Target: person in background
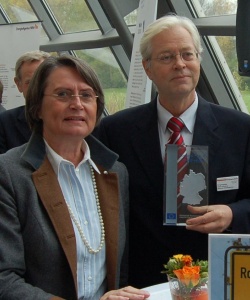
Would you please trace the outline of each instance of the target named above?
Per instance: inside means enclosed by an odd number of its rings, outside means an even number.
[[[0,79],[0,113],[4,111],[5,111],[5,109],[2,105],[2,99],[3,89],[3,85]]]
[[[140,43],[140,49],[142,57],[142,63],[146,73],[156,86],[158,94],[156,98],[150,103],[127,109],[103,118],[95,134],[108,147],[119,155],[119,160],[126,165],[129,175],[130,205],[129,258],[129,284],[139,287],[148,286],[166,281],[165,275],[160,273],[164,265],[172,255],[181,253],[190,255],[195,259],[208,259],[208,233],[221,233],[225,232],[240,233],[250,233],[250,116],[241,112],[210,103],[197,94],[196,89],[200,74],[200,64],[202,49],[199,33],[193,22],[189,18],[173,15],[167,15],[152,23],[145,31]],[[189,210],[198,216],[188,220],[185,226],[163,226],[163,215],[164,166],[165,146],[172,133],[165,127],[173,116],[184,121],[184,128],[181,132],[186,145],[203,145],[209,148],[208,186],[209,206],[199,207],[189,207]],[[225,177],[229,186],[220,190],[218,186],[220,177]],[[230,189],[232,176],[237,179],[235,183]]]
[[[0,115],[0,153],[3,153],[14,147],[19,146],[25,143],[30,139],[31,131],[27,123],[25,116],[25,106],[23,105],[12,109],[7,110]],[[24,98],[26,98],[27,91],[32,77],[37,68],[50,54],[46,52],[36,50],[34,51],[27,52],[20,56],[16,62],[15,69],[15,75],[14,80],[17,87],[20,93],[22,93]]]
[[[0,299],[101,299],[146,299],[150,293],[128,286],[115,290],[126,283],[126,236],[128,204],[128,174],[125,166],[117,160],[118,155],[108,149],[96,139],[91,134],[104,109],[104,95],[99,81],[94,71],[82,60],[70,56],[54,57],[50,56],[40,65],[31,81],[26,97],[27,102],[26,107],[27,120],[33,134],[27,143],[0,155],[0,230],[1,234],[0,253]]]

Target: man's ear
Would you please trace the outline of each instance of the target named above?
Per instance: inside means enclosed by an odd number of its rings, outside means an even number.
[[[142,60],[142,64],[144,69],[146,73],[149,78],[150,80],[151,78],[151,70],[150,66],[151,62],[148,60]]]

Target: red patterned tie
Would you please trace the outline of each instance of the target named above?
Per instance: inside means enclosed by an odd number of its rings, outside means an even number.
[[[181,130],[183,129],[184,125],[183,121],[179,118],[173,117],[168,121],[167,128],[171,131],[171,135],[168,141],[168,144],[174,144],[179,145],[178,151],[177,166],[177,178],[179,183],[181,182],[184,176],[187,172],[187,157],[186,146],[185,146],[183,138],[181,134]],[[181,204],[182,200],[182,196],[180,195],[179,194],[179,185],[178,187],[177,194],[178,204]]]

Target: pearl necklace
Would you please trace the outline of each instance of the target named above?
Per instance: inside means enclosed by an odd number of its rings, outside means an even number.
[[[91,176],[93,184],[93,186],[96,202],[99,219],[101,230],[101,238],[99,247],[97,249],[93,249],[90,245],[89,241],[86,238],[80,224],[76,218],[69,204],[66,202],[70,216],[76,227],[78,231],[83,242],[87,249],[90,254],[96,254],[101,251],[105,241],[105,233],[104,224],[103,220],[100,206],[98,193],[96,183],[95,177],[92,165],[90,164],[89,164],[91,172]]]

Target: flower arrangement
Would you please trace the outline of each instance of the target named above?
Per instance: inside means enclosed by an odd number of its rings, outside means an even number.
[[[160,273],[166,273],[170,284],[170,291],[173,284],[175,288],[176,298],[173,299],[207,299],[207,291],[205,293],[205,285],[207,290],[208,273],[208,261],[203,260],[199,260],[193,261],[192,257],[189,255],[178,254],[171,257],[167,263],[163,265],[165,269]],[[193,294],[197,298],[191,298]],[[185,298],[181,298],[180,296],[185,296]],[[186,298],[188,294],[189,298]],[[178,284],[176,283],[178,279]]]

